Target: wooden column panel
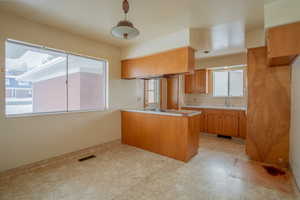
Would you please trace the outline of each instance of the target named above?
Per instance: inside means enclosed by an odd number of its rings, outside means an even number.
[[[272,68],[268,67],[267,60],[267,51],[266,47],[248,49],[248,100],[247,123],[247,131],[246,150],[251,159],[262,162],[287,166],[289,158],[289,139],[290,117],[290,106],[291,70],[289,66],[276,67]]]

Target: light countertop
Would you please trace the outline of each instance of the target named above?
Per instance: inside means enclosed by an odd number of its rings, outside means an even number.
[[[196,108],[211,109],[217,109],[232,110],[247,110],[247,107],[243,107],[231,106],[218,106],[202,105],[186,105],[181,107],[186,108]]]
[[[197,115],[201,114],[201,111],[182,110],[172,110],[154,109],[146,109],[138,108],[136,109],[122,109],[122,111],[132,112],[136,112],[150,114],[164,115],[173,116],[188,116],[188,117]]]

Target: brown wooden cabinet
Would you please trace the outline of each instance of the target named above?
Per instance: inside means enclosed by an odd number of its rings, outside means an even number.
[[[221,134],[223,130],[223,115],[221,110],[205,110],[206,118],[206,131],[209,133],[217,134]]]
[[[269,66],[278,66],[287,65],[291,64],[296,57],[300,54],[300,22],[296,22],[298,23],[294,23],[280,26],[271,28],[267,31],[267,40],[268,58],[268,62]]]
[[[237,137],[238,135],[238,111],[228,110],[214,110],[206,109],[205,114],[206,112],[207,124],[207,132],[210,133],[218,134]]]
[[[194,79],[194,75],[192,74],[188,74],[186,75],[185,76],[185,93],[187,94],[191,94],[193,93],[194,83],[195,85]]]
[[[174,74],[189,73],[194,70],[194,64],[195,58],[194,53],[194,49],[190,47],[184,47],[167,51],[151,55],[138,58],[128,59],[121,61],[122,69],[122,79],[129,79],[151,77]]]
[[[222,121],[223,119],[222,130],[222,134],[229,136],[232,136],[237,137],[238,135],[238,130],[239,120],[238,116],[239,112],[238,111],[224,110],[223,112]]]
[[[121,111],[122,127],[122,143],[125,144],[130,145],[173,158],[181,161],[188,162],[192,157],[198,153],[199,139],[199,123],[198,123],[200,115],[190,116],[172,116],[144,113]]]
[[[238,137],[245,139],[246,139],[247,135],[247,121],[246,112],[242,111],[240,112],[239,113],[239,132],[238,130],[239,134]]]
[[[207,93],[208,90],[207,89],[208,84],[207,83],[207,71],[206,69],[202,69],[200,70],[195,70],[193,74],[191,74],[185,75],[185,93],[189,94],[194,93]]]
[[[246,123],[247,119],[245,111],[237,110],[212,109],[190,108],[182,107],[182,109],[191,110],[195,110],[202,111],[202,113],[200,119],[199,118],[200,130],[201,132],[231,136],[235,137],[246,138]]]
[[[200,128],[200,132],[207,132],[206,119],[206,115],[204,111],[205,110],[199,110],[202,111],[202,114],[201,114],[199,119],[200,121],[199,125],[201,126],[198,128]]]

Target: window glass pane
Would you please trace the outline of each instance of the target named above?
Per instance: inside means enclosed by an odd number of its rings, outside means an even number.
[[[155,81],[157,80],[154,79],[150,79],[152,80],[148,80],[148,90],[154,90],[155,88]]]
[[[149,80],[145,80],[145,85],[146,87],[144,91],[145,105],[153,104],[149,106],[154,106],[154,104],[159,104],[160,100],[159,102],[160,84],[160,80],[158,79],[151,79]]]
[[[79,56],[72,55],[68,55],[68,110],[104,110],[106,105],[106,97],[105,99],[106,91],[106,62]]]
[[[243,70],[237,70],[233,71],[230,71],[230,89],[230,96],[243,96]]]
[[[214,80],[213,88],[213,92],[214,96],[228,96],[228,72],[226,71],[217,71],[213,72],[213,82]]]
[[[5,76],[6,106],[6,115],[15,114],[38,113],[45,112],[49,112],[66,111],[66,58],[65,54],[30,46],[15,43],[7,41],[6,44]]]
[[[148,102],[149,104],[154,103],[155,103],[155,96],[154,91],[148,91]]]

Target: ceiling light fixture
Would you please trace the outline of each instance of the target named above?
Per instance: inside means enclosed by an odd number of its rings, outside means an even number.
[[[125,14],[125,19],[120,21],[116,26],[112,28],[111,33],[114,37],[122,39],[131,39],[139,35],[139,30],[135,28],[131,22],[127,20],[127,14],[129,10],[129,4],[128,0],[124,0],[123,3],[123,10]]]

